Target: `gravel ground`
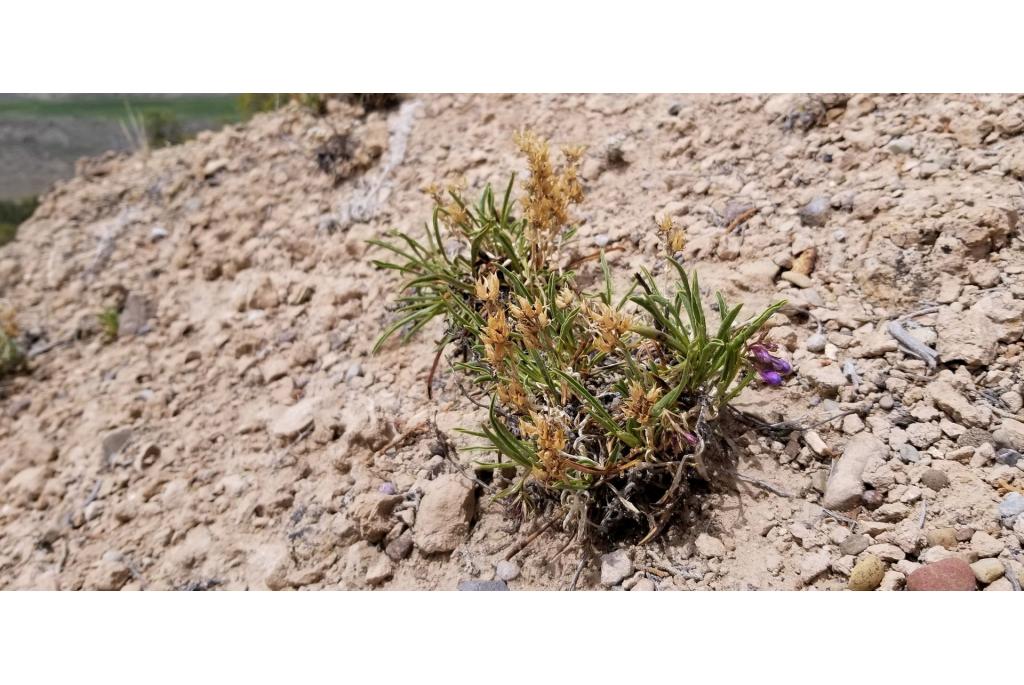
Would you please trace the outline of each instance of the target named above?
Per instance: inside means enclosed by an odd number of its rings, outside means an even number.
[[[588,145],[583,167],[588,198],[579,209],[581,254],[610,245],[609,261],[622,282],[641,265],[656,265],[658,238],[651,216],[668,212],[687,232],[686,260],[707,287],[756,308],[780,297],[790,302],[771,326],[797,371],[781,389],[748,389],[737,405],[765,422],[794,421],[806,429],[737,435],[740,487],[706,495],[698,523],[644,548],[614,544],[581,570],[578,587],[592,589],[1018,589],[1024,577],[1024,426],[1021,367],[1024,327],[1024,259],[1019,214],[1024,207],[1024,99],[1008,96],[437,96],[408,97],[397,111],[368,113],[336,102],[322,119],[293,106],[147,156],[110,155],[79,164],[75,178],[59,183],[0,256],[0,294],[15,307],[34,370],[0,385],[0,588],[121,589],[555,589],[570,585],[581,555],[554,525],[506,562],[505,557],[531,535],[459,472],[467,439],[452,429],[477,427],[484,413],[464,398],[457,375],[442,366],[429,401],[425,385],[441,323],[372,357],[369,350],[389,319],[395,278],[371,268],[368,240],[393,227],[418,232],[432,209],[424,185],[463,179],[472,197],[489,181],[503,188],[510,171],[523,172],[511,135],[525,125],[556,142]],[[120,338],[104,343],[95,316],[111,305],[122,310]],[[434,415],[459,452],[446,460],[423,424]]]

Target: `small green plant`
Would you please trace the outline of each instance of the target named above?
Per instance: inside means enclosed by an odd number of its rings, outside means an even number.
[[[26,356],[17,341],[18,328],[16,322],[15,310],[5,304],[0,304],[0,378],[24,370],[26,366]]]
[[[98,314],[97,318],[104,341],[109,343],[117,339],[119,331],[119,313],[117,309],[113,307],[108,307]]]
[[[388,240],[370,241],[396,256],[374,264],[404,275],[395,321],[383,333],[374,351],[397,333],[405,341],[438,316],[448,323],[438,352],[452,344],[460,361],[453,365],[486,392],[489,417],[482,429],[463,431],[483,441],[475,449],[498,457],[478,464],[506,481],[498,494],[525,513],[555,506],[581,539],[596,535],[611,536],[645,525],[647,541],[663,531],[687,495],[690,481],[714,482],[731,474],[727,404],[753,380],[776,386],[790,369],[761,331],[767,321],[784,303],[776,303],[748,320],[740,320],[741,305],[731,306],[716,294],[717,324],[709,323],[696,273],[688,273],[678,259],[685,234],[667,219],[659,222],[673,283],[664,292],[648,269],[635,274],[626,293],[615,294],[612,275],[603,251],[598,254],[601,281],[592,291],[581,288],[574,269],[587,258],[570,260],[562,253],[575,232],[568,212],[584,197],[576,174],[582,149],[563,149],[564,165],[554,168],[547,143],[526,132],[516,139],[531,168],[519,217],[512,196],[514,179],[509,181],[499,205],[489,186],[475,207],[465,203],[458,188],[430,189],[436,204],[424,241],[396,231]]]

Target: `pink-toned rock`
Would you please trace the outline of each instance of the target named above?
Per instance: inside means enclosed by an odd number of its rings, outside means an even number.
[[[907,590],[918,591],[972,591],[976,589],[976,577],[969,564],[958,558],[948,558],[940,561],[923,566],[909,575],[906,584]]]

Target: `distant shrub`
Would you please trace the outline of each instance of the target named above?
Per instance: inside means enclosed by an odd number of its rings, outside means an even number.
[[[318,117],[327,114],[327,103],[333,99],[340,100],[362,106],[365,112],[388,110],[397,106],[401,100],[399,94],[387,93],[356,93],[336,94],[314,93],[244,93],[238,96],[238,107],[244,117],[250,117],[255,114],[274,110],[294,100]]]
[[[18,200],[0,200],[0,245],[4,245],[15,238],[18,227],[33,214],[39,203],[37,197],[31,197]]]
[[[186,136],[182,124],[175,114],[169,110],[147,110],[143,116],[144,129],[150,148],[154,149],[182,143],[186,140]]]
[[[290,95],[278,93],[243,93],[238,96],[237,100],[238,108],[244,117],[247,118],[259,113],[271,111],[280,107],[290,101]]]
[[[392,109],[398,106],[401,101],[400,95],[392,93],[355,93],[353,94],[346,94],[342,97],[348,101],[362,106],[366,112]]]

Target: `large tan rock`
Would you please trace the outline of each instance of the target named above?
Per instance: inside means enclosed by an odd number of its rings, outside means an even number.
[[[881,442],[870,434],[860,433],[852,438],[846,446],[841,457],[835,466],[832,475],[827,482],[822,504],[828,509],[845,510],[855,506],[859,501],[864,489],[862,475],[870,457],[881,453],[885,449]]]
[[[451,552],[465,539],[476,508],[474,488],[471,482],[461,475],[445,474],[430,482],[424,489],[424,493],[416,518],[414,529],[414,542],[421,552],[428,554]]]

